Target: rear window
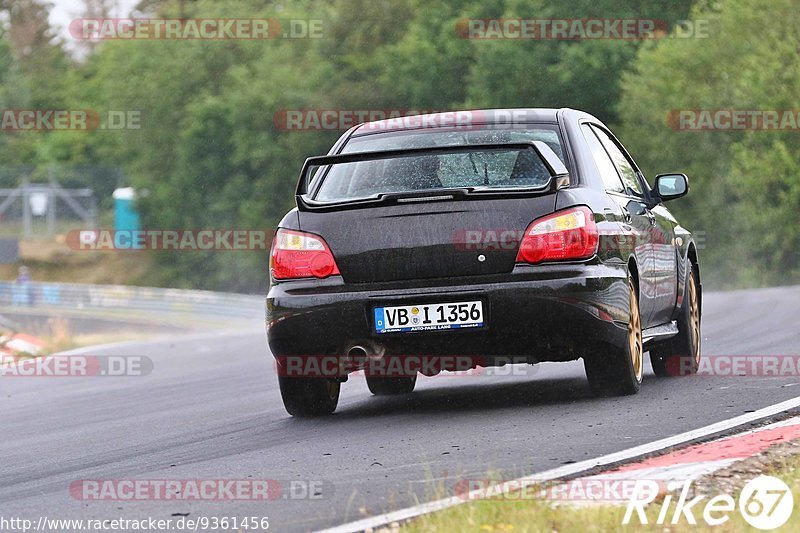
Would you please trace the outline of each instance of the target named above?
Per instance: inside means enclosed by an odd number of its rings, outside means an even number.
[[[381,194],[466,187],[491,188],[536,188],[545,186],[550,178],[548,169],[533,150],[478,150],[465,152],[440,154],[421,154],[404,157],[338,164],[319,169],[313,181],[317,181],[321,175],[325,177],[315,193],[314,199],[323,202],[336,202],[374,197]],[[405,131],[368,135],[351,139],[343,149],[342,154],[403,149],[539,141],[546,143],[563,160],[563,153],[557,131],[554,126],[521,130],[432,130]]]

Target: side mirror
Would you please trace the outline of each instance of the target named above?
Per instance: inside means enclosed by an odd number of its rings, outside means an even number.
[[[667,174],[660,174],[655,177],[655,192],[662,201],[669,201],[686,195],[689,191],[688,177],[684,174],[680,173],[671,173]]]

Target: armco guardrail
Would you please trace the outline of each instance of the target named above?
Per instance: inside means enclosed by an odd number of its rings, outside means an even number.
[[[206,291],[110,285],[96,285],[65,283],[25,282],[0,282],[0,306],[4,312],[18,311],[23,312],[47,312],[58,311],[106,313],[146,316],[157,315],[182,315],[226,319],[241,319],[264,320],[264,297]]]

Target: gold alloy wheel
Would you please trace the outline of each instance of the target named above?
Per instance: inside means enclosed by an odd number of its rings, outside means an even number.
[[[691,331],[691,342],[692,356],[699,365],[700,355],[701,334],[700,331],[700,317],[699,304],[697,296],[697,291],[693,271],[691,271],[689,278],[689,306],[690,312],[689,323]]]
[[[643,343],[637,293],[633,284],[633,280],[629,280],[630,292],[630,307],[628,333],[629,350],[633,369],[637,382],[641,382],[643,374]]]
[[[328,395],[331,400],[335,400],[339,397],[341,383],[336,380],[328,380],[326,384],[327,384],[327,391]]]

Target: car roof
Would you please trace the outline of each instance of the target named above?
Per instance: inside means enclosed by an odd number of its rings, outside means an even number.
[[[558,123],[559,113],[568,121],[577,121],[584,118],[598,121],[595,117],[585,112],[568,108],[510,108],[508,109],[490,109],[451,111],[398,117],[363,123],[356,126],[350,132],[351,137],[387,132],[431,128],[461,127],[475,125],[510,124],[541,123]]]

